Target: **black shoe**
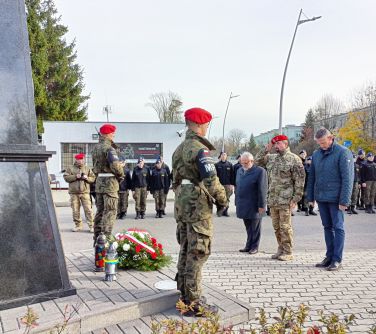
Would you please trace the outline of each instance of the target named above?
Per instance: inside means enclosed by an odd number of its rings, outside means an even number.
[[[228,208],[226,208],[223,212],[222,216],[229,217],[231,216],[228,214]]]
[[[117,218],[120,219],[124,219],[125,217],[125,213],[123,212],[121,212],[118,216]]]
[[[248,252],[248,253],[252,255],[257,254],[258,253],[258,249],[253,249]]]
[[[349,212],[351,212],[353,214],[357,214],[359,213],[355,210],[355,206],[353,204],[350,208]]]
[[[163,210],[159,210],[159,218],[163,218]]]
[[[337,271],[342,268],[342,264],[339,262],[335,261],[331,263],[327,268],[328,271]]]
[[[137,219],[135,220],[140,219],[140,212],[137,211],[136,214],[136,215],[135,219]]]
[[[317,213],[312,210],[310,210],[309,213],[309,215],[317,216]]]
[[[250,251],[251,250],[245,248],[243,249],[239,249],[239,252],[245,253]]]
[[[309,213],[308,208],[305,212],[305,216],[309,216]]]
[[[143,212],[140,213],[140,218],[143,219],[145,218],[145,213]]]
[[[162,215],[166,215],[165,210],[161,210]]]
[[[159,214],[159,210],[157,210],[156,213],[155,218],[159,218],[160,217]]]
[[[330,259],[326,257],[326,258],[323,259],[322,262],[316,264],[315,267],[321,268],[325,268],[330,266],[331,262],[331,259]]]
[[[367,205],[366,206],[365,213],[367,213],[371,214],[372,213],[371,210],[371,206]]]
[[[125,219],[126,215],[127,215],[127,211],[123,211],[125,212],[122,212],[122,218],[120,219]]]

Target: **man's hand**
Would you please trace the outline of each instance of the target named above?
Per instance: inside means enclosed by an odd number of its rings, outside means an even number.
[[[365,188],[366,188],[366,183],[362,183],[362,187]]]
[[[339,210],[344,211],[348,208],[347,206],[343,205],[339,205]]]
[[[266,152],[270,152],[272,150],[273,146],[273,144],[269,142],[269,143],[265,145],[265,150]]]
[[[76,179],[80,179],[81,178],[81,174],[76,174]]]
[[[87,180],[88,178],[88,176],[86,175],[84,175],[83,174],[82,179]]]
[[[264,209],[266,208],[258,208],[258,211],[260,215],[264,214],[266,210]]]
[[[290,201],[290,208],[291,210],[295,208],[297,204],[293,201]]]

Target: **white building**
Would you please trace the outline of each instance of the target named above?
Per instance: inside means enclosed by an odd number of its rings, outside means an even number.
[[[159,155],[163,156],[166,163],[171,167],[171,161],[173,152],[185,137],[185,124],[181,123],[139,122],[112,122],[117,128],[114,141],[120,148],[121,152],[120,156],[124,158],[129,165],[133,166],[141,155],[144,158],[146,163],[153,164]],[[42,144],[46,146],[47,151],[54,151],[56,152],[48,162],[48,168],[49,174],[55,174],[62,188],[66,188],[69,185],[63,180],[62,171],[73,164],[74,160],[74,155],[78,153],[85,153],[87,166],[92,166],[91,152],[95,144],[98,143],[98,135],[97,130],[106,122],[72,122],[44,121],[44,133],[42,137]]]

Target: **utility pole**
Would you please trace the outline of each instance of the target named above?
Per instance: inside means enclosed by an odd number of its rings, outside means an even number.
[[[103,113],[106,114],[106,119],[108,123],[109,121],[109,114],[112,113],[112,107],[108,105],[107,105],[103,107]]]

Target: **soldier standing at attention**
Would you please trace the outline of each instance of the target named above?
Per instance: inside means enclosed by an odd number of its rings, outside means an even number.
[[[96,182],[96,203],[97,211],[94,220],[94,238],[95,242],[100,233],[103,233],[107,236],[111,235],[114,223],[116,219],[118,200],[119,183],[124,177],[124,165],[119,159],[113,140],[115,135],[116,127],[111,124],[104,124],[100,129],[100,136],[99,143],[94,148],[92,152],[93,166],[93,171],[97,177]]]
[[[66,170],[63,176],[65,181],[69,184],[69,192],[71,200],[71,204],[73,219],[75,226],[72,230],[74,232],[82,231],[82,221],[80,213],[80,205],[82,204],[84,210],[86,221],[92,234],[94,232],[93,223],[93,215],[90,194],[90,184],[95,183],[95,176],[92,170],[85,165],[85,154],[81,153],[74,156],[75,160],[74,165]]]
[[[155,218],[162,218],[163,211],[166,203],[166,199],[169,189],[170,183],[169,176],[166,169],[162,168],[162,160],[157,160],[154,168],[152,169],[150,179],[150,191],[153,196],[155,200],[155,204],[156,214]]]
[[[284,135],[278,135],[273,138],[270,143],[265,146],[265,149],[259,152],[256,157],[256,164],[266,168],[269,177],[268,200],[273,226],[278,244],[278,249],[276,254],[272,255],[272,259],[277,259],[281,261],[288,261],[293,259],[292,249],[293,241],[293,233],[291,221],[291,211],[295,207],[302,197],[303,193],[305,178],[305,174],[304,167],[300,158],[291,152],[288,143],[288,137]],[[276,152],[275,154],[270,154],[273,144]]]
[[[168,177],[169,183],[168,187],[170,188],[171,183],[172,179],[172,172],[171,172],[169,167],[164,161],[163,156],[160,156],[156,159],[159,160],[162,162],[161,168],[166,170]],[[162,215],[166,215],[165,210],[166,206],[166,202],[165,200],[162,211]]]
[[[217,308],[206,304],[205,299],[201,297],[201,276],[202,268],[211,253],[211,244],[213,233],[212,214],[213,202],[217,205],[218,212],[227,207],[228,203],[225,191],[217,176],[213,160],[210,155],[210,151],[216,148],[205,138],[212,115],[204,109],[198,108],[193,108],[186,111],[184,116],[188,127],[185,139],[176,149],[172,158],[173,180],[173,188],[175,192],[175,217],[177,221],[177,240],[180,246],[178,265],[178,272],[176,278],[178,290],[180,290],[182,301],[187,304],[193,303],[193,311],[185,312],[186,316],[198,315],[200,305],[210,312],[217,312]]]
[[[124,170],[124,179],[119,182],[119,198],[117,214],[117,218],[119,219],[123,219],[126,217],[127,213],[128,206],[129,190],[130,190],[132,186],[132,182],[129,168],[128,168],[125,164],[123,168]]]
[[[144,164],[144,160],[141,156],[138,160],[137,166],[134,168],[132,176],[132,192],[135,203],[136,215],[135,219],[140,219],[138,218],[145,219],[146,203],[147,194],[150,180],[150,170]]]
[[[229,203],[229,200],[234,191],[234,179],[235,181],[234,169],[233,165],[228,161],[227,160],[227,153],[223,152],[222,151],[219,157],[220,160],[215,164],[216,171],[220,182],[224,187],[226,192],[226,196]],[[229,207],[226,207],[226,208],[223,213],[223,216],[229,217],[228,211]]]

